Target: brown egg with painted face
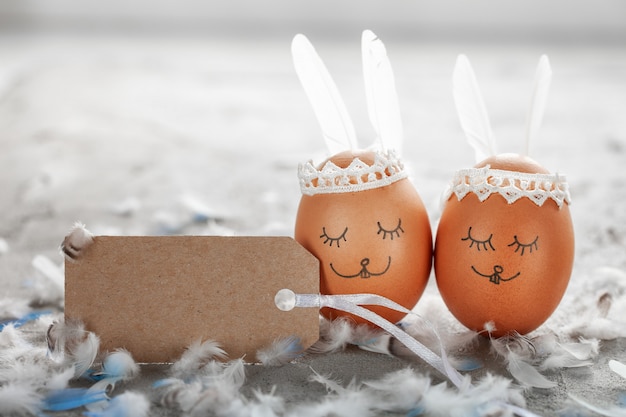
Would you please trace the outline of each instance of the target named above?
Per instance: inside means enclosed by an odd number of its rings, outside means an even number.
[[[400,162],[391,154],[368,152],[347,151],[336,155],[318,167],[308,164],[300,168],[300,181],[303,194],[296,217],[295,239],[320,260],[320,289],[323,294],[347,294],[368,293],[381,295],[398,303],[409,309],[413,308],[423,293],[430,273],[432,261],[432,235],[429,220],[424,206],[412,183],[408,180]],[[382,307],[367,306],[391,322],[398,322],[405,314]],[[359,323],[367,322],[361,318],[325,307],[321,313],[330,320],[344,315]]]
[[[478,331],[483,330],[487,322],[492,322],[496,329],[491,335],[500,336],[513,332],[525,334],[539,327],[556,309],[567,287],[572,270],[574,254],[574,234],[569,209],[569,195],[564,177],[551,174],[532,159],[510,154],[489,157],[473,169],[458,171],[453,182],[451,194],[445,204],[436,235],[434,265],[437,284],[444,301],[453,315],[468,328]]]

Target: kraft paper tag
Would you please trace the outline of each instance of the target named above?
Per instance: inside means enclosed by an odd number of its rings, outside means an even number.
[[[128,349],[138,362],[149,363],[171,362],[177,359],[192,342],[210,340],[218,341],[231,358],[245,357],[246,362],[256,362],[256,350],[269,346],[277,338],[298,335],[304,348],[313,344],[319,337],[318,309],[297,309],[287,312],[278,310],[274,302],[275,294],[285,287],[298,293],[319,294],[319,263],[315,257],[290,237],[226,237],[204,236],[126,237],[96,236],[93,243],[77,262],[66,261],[65,269],[65,317],[81,319],[87,327],[101,338],[101,350]]]

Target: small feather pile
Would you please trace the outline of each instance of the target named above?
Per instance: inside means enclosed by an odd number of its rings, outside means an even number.
[[[130,355],[124,351],[116,351],[106,357],[102,364],[102,370],[97,373],[90,371],[98,354],[99,342],[98,337],[85,329],[83,323],[76,321],[55,321],[50,324],[51,315],[38,317],[19,330],[13,322],[0,328],[0,415],[41,415],[43,411],[62,411],[85,407],[92,416],[136,416],[141,417],[147,415],[149,403],[135,398],[129,401],[115,397],[111,402],[108,395],[112,390],[115,382],[132,378],[137,375],[139,369]],[[72,388],[69,383],[80,378],[91,380],[101,379],[89,388]],[[48,348],[31,342],[33,335],[47,335]],[[123,409],[130,403],[134,405]],[[137,398],[143,395],[134,394]]]
[[[308,353],[314,353],[318,354],[335,352],[343,350],[349,345],[355,345],[364,350],[386,354],[391,354],[390,348],[391,338],[388,334],[383,331],[364,324],[357,325],[345,318],[339,318],[331,321],[324,318],[320,318],[320,339],[313,346],[308,349]]]
[[[512,408],[525,408],[525,401],[521,389],[513,387],[509,379],[488,375],[475,385],[467,385],[467,389],[461,391],[448,387],[446,383],[436,384],[428,377],[407,368],[386,375],[381,380],[358,383],[353,380],[345,388],[341,383],[318,374],[312,377],[313,381],[323,384],[331,394],[321,403],[316,406],[310,415],[327,415],[332,409],[333,415],[344,416],[356,415],[363,416],[373,416],[391,412],[412,416],[423,415],[438,415],[455,416],[474,415],[478,416],[497,415],[512,415]]]

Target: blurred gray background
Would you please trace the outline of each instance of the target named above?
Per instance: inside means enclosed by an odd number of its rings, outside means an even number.
[[[474,1],[440,0],[413,1],[409,0],[382,1],[378,0],[348,1],[320,0],[316,1],[256,0],[210,1],[195,0],[165,1],[138,0],[134,1],[4,0],[0,6],[0,22],[3,29],[71,31],[119,31],[129,33],[161,32],[241,36],[283,36],[302,31],[312,34],[332,37],[349,35],[366,27],[404,38],[435,39],[473,38],[489,41],[555,39],[569,42],[578,41],[623,42],[626,35],[626,4],[619,0],[555,0],[551,1],[479,0]]]

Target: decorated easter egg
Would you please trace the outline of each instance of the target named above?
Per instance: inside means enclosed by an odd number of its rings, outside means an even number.
[[[434,265],[437,285],[445,303],[453,315],[468,328],[481,332],[490,321],[495,329],[490,333],[497,337],[514,331],[524,335],[540,326],[556,309],[567,287],[572,270],[574,254],[574,234],[569,208],[570,199],[565,177],[553,175],[532,159],[512,154],[503,154],[488,158],[471,169],[457,171],[438,226],[436,237]]]
[[[324,294],[351,294],[366,293],[380,295],[396,302],[409,309],[413,308],[424,291],[430,272],[432,260],[432,235],[427,212],[416,190],[407,177],[400,161],[391,153],[364,151],[348,151],[339,153],[317,167],[310,163],[300,166],[299,173],[302,196],[296,218],[295,239],[320,260],[320,291]],[[392,322],[398,322],[405,314],[378,306],[368,306],[368,308]],[[351,316],[357,323],[365,322],[361,318],[329,308],[324,308],[321,313],[330,320],[340,316]]]

